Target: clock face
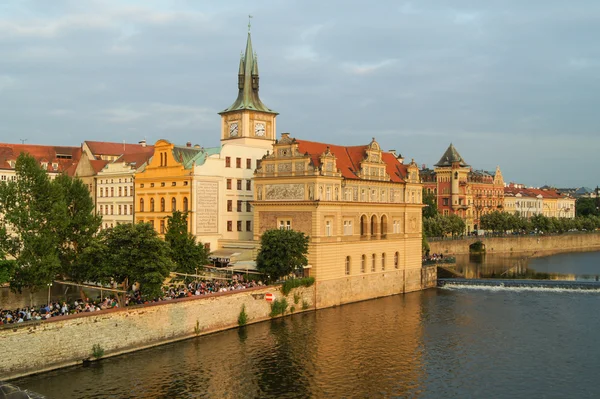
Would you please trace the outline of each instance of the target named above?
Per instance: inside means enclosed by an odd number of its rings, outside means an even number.
[[[265,134],[265,124],[263,123],[256,123],[255,126],[255,135],[261,137],[263,137]]]
[[[238,136],[238,123],[231,123],[229,126],[229,133],[230,137],[234,137]]]

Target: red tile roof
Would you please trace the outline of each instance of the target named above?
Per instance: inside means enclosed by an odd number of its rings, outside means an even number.
[[[343,177],[347,179],[359,179],[360,165],[365,157],[369,145],[359,146],[342,146],[296,139],[299,151],[304,154],[308,153],[315,167],[320,167],[320,156],[329,149],[334,156],[335,154],[337,167],[341,172]],[[407,174],[407,167],[400,162],[392,153],[382,152],[382,159],[386,164],[386,169],[391,181],[396,182],[404,182],[404,178]]]
[[[149,151],[135,153],[125,154],[119,158],[114,162],[124,162],[136,168],[136,169],[145,163],[152,157],[154,152],[154,148],[152,146],[152,152],[147,152]]]
[[[85,141],[91,151],[95,155],[118,155],[132,153],[154,153],[154,148],[152,145],[148,145],[144,146],[140,144],[119,143],[107,142],[89,141]]]
[[[505,195],[510,194],[515,195],[519,193],[524,196],[535,197],[540,195],[544,198],[549,199],[561,198],[565,196],[564,195],[555,190],[548,190],[532,188],[523,188],[509,187],[505,187],[504,190]]]
[[[20,144],[0,143],[0,169],[15,169],[8,164],[11,160],[15,161],[21,153],[26,153],[31,155],[39,162],[48,162],[47,170],[50,172],[64,172],[79,161],[81,154],[81,147],[53,146]],[[58,164],[56,171],[52,166],[53,163]]]

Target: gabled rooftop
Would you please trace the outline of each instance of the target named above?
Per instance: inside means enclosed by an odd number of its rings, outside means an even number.
[[[445,152],[440,159],[434,166],[441,167],[449,167],[453,165],[451,164],[458,163],[462,167],[467,167],[469,166],[455,148],[452,143]]]

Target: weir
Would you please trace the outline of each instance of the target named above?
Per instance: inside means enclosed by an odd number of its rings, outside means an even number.
[[[557,280],[538,280],[516,279],[474,279],[452,278],[438,278],[437,283],[439,287],[453,286],[494,287],[512,287],[535,288],[549,288],[558,289],[581,290],[596,290],[600,291],[600,282],[596,281],[579,281]]]

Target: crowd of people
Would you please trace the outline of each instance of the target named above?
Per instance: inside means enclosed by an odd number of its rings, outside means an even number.
[[[47,304],[40,306],[31,306],[14,309],[0,309],[0,325],[20,323],[31,321],[45,320],[54,317],[82,313],[95,312],[120,307],[117,299],[111,296],[103,299],[99,297],[95,300],[76,300],[70,303],[64,301]],[[199,280],[188,282],[173,283],[168,286],[163,287],[163,296],[150,300],[142,298],[139,291],[130,292],[125,295],[124,306],[130,306],[170,300],[222,292],[228,292],[262,286],[262,281],[247,280],[241,275],[234,275],[231,279],[215,280]]]

